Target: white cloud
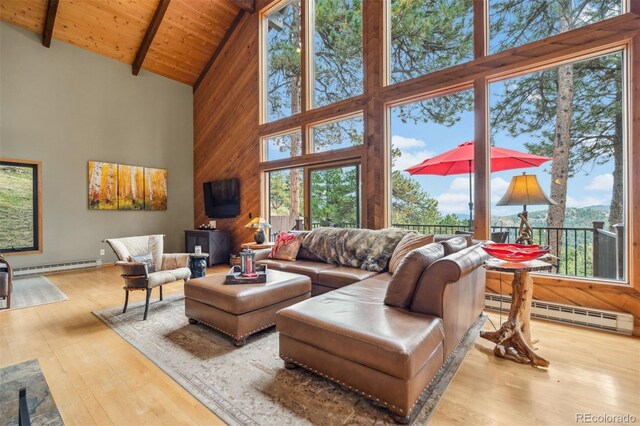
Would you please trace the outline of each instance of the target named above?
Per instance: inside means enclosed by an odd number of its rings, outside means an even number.
[[[606,191],[610,193],[612,191],[614,178],[612,174],[603,174],[595,176],[590,182],[585,185],[584,189],[594,191]]]
[[[454,179],[450,185],[449,189],[453,191],[467,191],[462,193],[468,193],[469,187],[469,179],[468,175],[465,177],[458,177],[454,178]],[[472,178],[471,179],[471,183],[473,189],[473,183],[474,179]]]
[[[421,150],[417,152],[402,152],[401,156],[395,160],[395,166],[394,170],[401,170],[403,171],[412,166],[416,165],[429,158],[431,158],[435,155],[433,153],[427,150]]]
[[[422,148],[426,146],[426,142],[420,139],[412,138],[407,138],[402,136],[396,135],[392,135],[392,143],[393,147],[398,148],[402,150],[413,148]]]
[[[435,198],[438,200],[438,207],[441,212],[446,214],[451,213],[468,213],[468,208],[469,198],[467,193],[461,192],[448,192],[440,195]]]
[[[607,205],[611,201],[606,197],[598,197],[588,196],[578,199],[568,195],[566,201],[567,207],[571,207],[578,208],[591,206],[598,205]]]
[[[442,194],[436,197],[439,204],[439,210],[443,213],[457,213],[464,214],[468,213],[468,209],[469,197],[468,193],[469,185],[469,177],[455,177],[449,187],[449,191]],[[496,177],[491,180],[491,202],[494,204],[503,196],[509,186],[509,182],[502,178]]]
[[[499,177],[491,179],[491,203],[494,204],[502,198],[507,190],[510,183],[504,179]]]

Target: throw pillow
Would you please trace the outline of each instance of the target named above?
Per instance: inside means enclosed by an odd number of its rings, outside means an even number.
[[[422,247],[433,242],[434,236],[432,235],[408,234],[399,242],[394,251],[389,262],[389,272],[393,274],[404,257],[411,251],[417,248]]]
[[[416,287],[424,271],[433,263],[444,256],[444,247],[439,243],[432,243],[411,251],[401,260],[389,283],[384,301],[386,305],[405,308],[411,305]]]
[[[305,235],[297,235],[293,233],[280,233],[277,237],[274,245],[268,258],[272,259],[285,260],[291,261],[295,260]]]
[[[445,256],[455,253],[468,247],[468,242],[467,238],[460,236],[462,237],[457,237],[449,239],[445,241],[439,242],[444,246]],[[472,239],[469,235],[469,241]]]
[[[130,256],[130,261],[133,262],[145,263],[147,265],[147,269],[148,273],[152,273],[155,272],[155,266],[153,260],[152,254],[150,253],[144,253],[146,254],[138,255],[134,255]]]

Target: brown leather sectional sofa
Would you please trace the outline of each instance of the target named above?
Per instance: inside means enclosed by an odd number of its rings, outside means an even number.
[[[301,250],[296,261],[266,260],[267,250],[257,254],[258,263],[266,263],[270,268],[306,275],[312,279],[314,297],[277,312],[276,324],[280,341],[280,354],[287,368],[302,367],[343,385],[387,407],[399,423],[409,422],[423,392],[448,357],[481,313],[484,305],[485,275],[481,266],[488,256],[477,243],[467,247],[468,241],[458,238],[426,246],[411,252],[403,262],[410,262],[410,267],[396,270],[395,276],[387,272],[379,273],[328,264],[313,258],[314,254]]]

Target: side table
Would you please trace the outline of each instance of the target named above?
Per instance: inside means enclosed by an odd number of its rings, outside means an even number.
[[[191,278],[201,278],[206,276],[207,260],[210,254],[204,253],[200,254],[191,253],[189,256],[189,268],[191,271]]]
[[[548,367],[550,362],[534,353],[530,330],[530,323],[533,282],[529,272],[537,271],[552,270],[551,264],[538,260],[523,262],[510,262],[498,260],[489,260],[484,263],[485,270],[513,273],[512,288],[512,300],[509,315],[507,321],[503,323],[500,329],[490,332],[482,331],[479,336],[495,343],[494,354],[499,357],[512,360],[521,363],[529,363],[535,366]]]

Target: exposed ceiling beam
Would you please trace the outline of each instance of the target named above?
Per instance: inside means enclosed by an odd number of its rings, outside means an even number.
[[[241,9],[236,17],[229,27],[213,53],[211,57],[200,74],[193,87],[193,92],[195,93],[200,84],[208,72],[223,49],[229,39],[241,20],[245,13],[245,9]]]
[[[231,2],[241,9],[249,13],[254,13],[255,11],[255,0],[231,0]]]
[[[132,67],[132,71],[133,75],[138,75],[148,51],[161,23],[167,9],[170,3],[170,0],[160,0],[157,8],[147,30],[133,62]]]
[[[46,17],[43,33],[43,45],[48,48],[50,47],[56,18],[59,0],[49,0]]]

